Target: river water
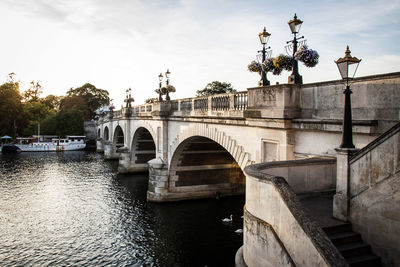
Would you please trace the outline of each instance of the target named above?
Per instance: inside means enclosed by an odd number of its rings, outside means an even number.
[[[241,217],[244,203],[244,197],[236,197],[168,203],[146,203],[146,195],[148,174],[117,175],[117,161],[104,161],[100,154],[76,151],[61,153],[23,153],[16,155],[0,155],[0,266],[234,266],[234,255],[242,243],[242,236],[233,232],[243,226]],[[233,214],[233,224],[223,224],[221,219]]]

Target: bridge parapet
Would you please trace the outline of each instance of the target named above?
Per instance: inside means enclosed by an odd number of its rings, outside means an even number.
[[[248,110],[244,112],[245,117],[254,118],[295,118],[300,117],[301,113],[300,105],[301,91],[301,85],[281,84],[283,85],[266,86],[262,87],[250,88],[248,90]]]
[[[171,101],[170,115],[175,116],[198,116],[205,117],[203,116],[218,117],[243,117],[243,112],[247,109],[248,105],[248,91],[238,92],[226,94],[222,94],[192,98],[188,98]]]

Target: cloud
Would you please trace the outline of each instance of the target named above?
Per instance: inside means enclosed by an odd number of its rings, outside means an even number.
[[[344,55],[345,46],[349,44],[353,55],[363,58],[360,74],[375,74],[384,69],[392,71],[398,68],[399,17],[400,1],[347,1],[288,1],[283,4],[279,1],[247,1],[207,0],[203,1],[187,0],[176,1],[104,0],[100,1],[90,0],[34,0],[3,0],[0,4],[0,25],[13,25],[3,31],[10,41],[3,46],[9,53],[3,56],[4,62],[0,68],[4,75],[14,70],[24,80],[42,80],[46,87],[45,92],[63,94],[68,88],[79,86],[86,82],[90,82],[101,88],[109,90],[117,106],[122,102],[126,88],[132,87],[137,104],[147,98],[155,96],[154,90],[158,84],[157,75],[168,68],[172,71],[171,80],[177,89],[174,98],[194,96],[196,90],[204,88],[207,83],[216,80],[232,83],[235,88],[242,90],[257,85],[259,75],[247,72],[247,64],[254,59],[261,47],[257,35],[265,25],[271,34],[269,45],[273,48],[273,56],[286,52],[284,46],[292,37],[287,23],[296,11],[304,23],[301,30],[311,48],[318,50],[321,57],[319,65],[312,70],[300,65],[300,71],[306,83],[339,78],[334,60]],[[267,75],[272,82],[286,83],[289,73],[285,72],[280,76]]]

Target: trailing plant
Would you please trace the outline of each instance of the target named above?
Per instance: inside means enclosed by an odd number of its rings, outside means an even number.
[[[273,59],[274,58],[269,58],[265,60],[263,64],[263,67],[264,71],[269,72],[273,72],[275,68],[274,66]]]
[[[307,45],[302,45],[297,51],[295,54],[296,61],[297,60],[303,62],[303,64],[307,67],[313,67],[317,65],[319,61],[319,55],[317,51],[310,49],[309,49]]]
[[[248,66],[248,70],[251,72],[256,72],[260,74],[261,74],[261,68],[262,68],[261,64],[255,61],[252,61]]]

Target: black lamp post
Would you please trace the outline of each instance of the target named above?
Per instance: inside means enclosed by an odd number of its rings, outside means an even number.
[[[344,110],[342,132],[342,142],[339,148],[355,148],[352,137],[352,123],[351,100],[351,92],[349,84],[349,80],[353,79],[357,70],[358,66],[362,59],[358,59],[355,57],[351,57],[349,47],[348,45],[345,52],[345,57],[337,59],[335,62],[337,65],[342,78],[346,81],[346,87],[343,93],[344,93],[345,97],[344,102]]]
[[[162,97],[162,88],[161,90],[162,86],[162,82],[163,76],[161,72],[158,77],[159,79],[159,89],[155,91],[158,92],[159,96],[159,99],[157,100],[161,101],[163,100]]]
[[[131,96],[131,93],[132,89],[130,88],[126,90],[126,99],[123,101],[126,102],[126,108],[131,108],[131,102],[134,102],[134,100]]]
[[[168,101],[170,100],[169,91],[169,87],[168,89],[169,84],[169,80],[171,72],[169,70],[168,68],[165,74],[167,80],[166,81],[166,93],[165,91],[166,96],[166,100]]]
[[[263,46],[262,50],[258,51],[260,53],[261,51],[262,55],[262,65],[266,59],[266,49],[269,49],[270,47],[267,48],[265,47],[268,42],[269,38],[271,34],[267,32],[265,27],[264,26],[263,32],[259,33],[259,37],[260,41]],[[262,75],[262,86],[265,86],[270,85],[270,81],[268,81],[266,73],[264,69],[264,68],[261,69]]]
[[[111,118],[113,118],[113,111],[115,108],[115,106],[113,104],[113,99],[111,99],[110,102],[109,111],[110,109],[109,116]]]
[[[293,19],[288,22],[291,31],[294,36],[293,40],[286,43],[288,43],[292,42],[293,48],[293,52],[292,57],[293,55],[292,66],[292,73],[289,77],[288,82],[290,84],[302,84],[302,75],[301,77],[298,71],[298,61],[294,58],[295,54],[297,51],[298,40],[304,38],[304,36],[297,38],[296,35],[299,31],[303,22],[297,18],[296,14],[295,14]]]

